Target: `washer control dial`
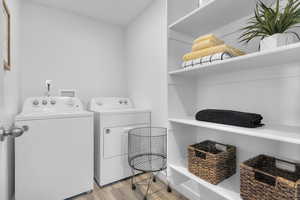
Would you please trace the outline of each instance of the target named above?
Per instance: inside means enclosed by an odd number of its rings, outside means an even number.
[[[46,100],[42,100],[42,104],[45,105],[49,104],[48,103],[48,101]]]
[[[34,106],[38,106],[39,105],[39,101],[37,99],[32,102],[32,103]]]
[[[56,104],[56,100],[54,99],[53,99],[50,101],[51,105],[55,105]]]

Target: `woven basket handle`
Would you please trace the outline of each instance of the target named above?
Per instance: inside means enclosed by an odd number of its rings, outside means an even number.
[[[195,156],[199,158],[206,159],[206,153],[205,153],[195,150]]]
[[[259,171],[255,171],[255,180],[268,185],[273,186],[275,187],[276,185],[276,177],[269,175],[265,173]]]
[[[219,143],[216,143],[215,148],[223,152],[226,152],[227,150],[227,146],[223,144]]]
[[[256,180],[263,183],[276,187],[277,179],[278,178],[269,174],[259,170],[255,170],[255,180]],[[276,168],[287,171],[292,172],[296,172],[297,166],[297,164],[292,162],[287,161],[279,159],[275,159],[276,164]]]
[[[291,172],[296,172],[297,168],[297,164],[292,162],[287,161],[279,159],[275,159],[275,164],[276,168]]]

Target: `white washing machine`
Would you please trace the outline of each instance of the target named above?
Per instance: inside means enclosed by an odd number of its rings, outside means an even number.
[[[151,113],[149,109],[140,109],[134,108],[132,101],[128,98],[107,97],[105,98],[96,98],[92,99],[89,106],[90,110],[94,112],[94,137],[95,147],[94,158],[95,162],[94,175],[96,180],[100,186],[102,186],[127,178],[131,176],[131,170],[128,163],[127,153],[128,151],[128,130],[137,127],[151,126]]]
[[[29,130],[15,140],[15,200],[60,200],[72,197],[76,195],[93,190],[93,113],[84,111],[81,101],[77,98],[63,97],[35,97],[26,99],[24,104],[22,113],[16,117],[16,126],[28,126]]]

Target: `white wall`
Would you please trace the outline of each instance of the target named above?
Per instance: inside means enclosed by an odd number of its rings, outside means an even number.
[[[58,89],[62,88],[67,89],[76,89],[81,99],[87,102],[94,96],[127,96],[127,90],[126,85],[127,79],[124,72],[126,72],[124,60],[124,32],[122,28],[118,26],[112,25],[86,17],[77,15],[67,11],[25,2],[22,8],[21,47],[23,68],[21,77],[22,89],[22,99],[31,96],[39,96],[44,94],[45,90],[44,84],[47,79],[53,80],[53,94],[57,93]]]
[[[166,46],[167,31],[166,10],[166,1],[154,0],[150,6],[128,26],[126,33],[126,44],[128,75],[128,89],[130,97],[132,97],[137,107],[148,107],[152,109],[152,121],[154,126],[167,126],[167,86],[166,53],[167,53]]]
[[[19,16],[20,2],[19,0],[11,0],[7,2],[11,15],[11,40],[12,48],[11,52],[12,60],[12,70],[9,72],[4,71],[1,64],[0,71],[0,84],[1,88],[0,97],[0,126],[4,126],[9,127],[13,122],[13,117],[17,114],[19,106],[19,72],[21,67],[19,57],[19,30],[20,20]],[[6,139],[5,142],[0,142],[0,200],[8,200],[12,198],[13,192],[13,169],[14,165],[13,160],[13,141],[10,139]],[[1,27],[3,27],[3,18],[1,18]],[[3,33],[1,28],[1,39]],[[1,52],[3,47],[1,43]],[[0,59],[2,61],[2,55]]]

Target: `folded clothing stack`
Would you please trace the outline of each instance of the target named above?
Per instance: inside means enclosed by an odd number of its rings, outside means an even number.
[[[203,64],[207,63],[211,63],[216,61],[229,59],[229,58],[233,57],[232,55],[226,52],[220,52],[222,53],[217,53],[212,55],[206,56],[196,59],[191,60],[189,61],[183,62],[182,66],[183,68],[192,67],[196,67]]]
[[[264,126],[261,122],[263,118],[260,114],[248,113],[229,110],[228,110],[227,110],[205,109],[207,110],[202,110],[197,113],[196,116],[196,120],[201,121],[217,123],[221,124],[237,126],[250,128],[254,128]]]
[[[221,40],[212,34],[211,34],[200,37],[194,41],[191,53],[188,53],[183,56],[183,61],[182,67],[193,67],[198,66],[202,64],[213,62],[220,60],[224,60],[233,57],[238,56],[246,54],[245,53],[237,49],[227,45]]]

